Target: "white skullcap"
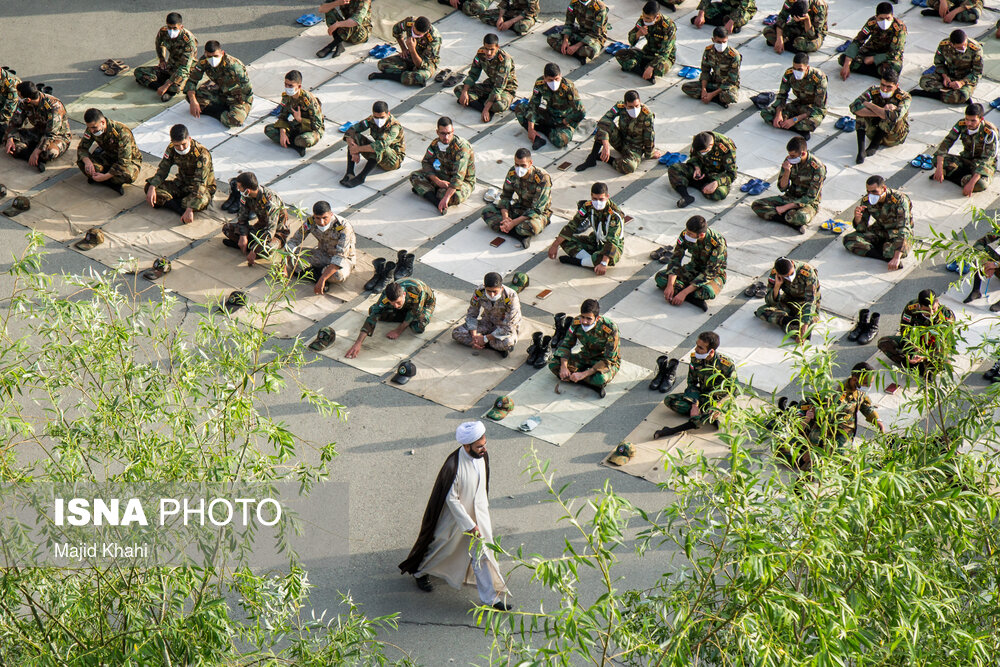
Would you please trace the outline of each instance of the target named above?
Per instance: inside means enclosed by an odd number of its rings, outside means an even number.
[[[480,421],[463,422],[456,430],[456,439],[460,445],[469,445],[479,440],[485,433],[485,425]]]

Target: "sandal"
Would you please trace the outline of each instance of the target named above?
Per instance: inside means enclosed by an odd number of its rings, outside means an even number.
[[[763,282],[759,281],[756,281],[744,290],[744,296],[749,298],[753,298],[757,296],[758,288],[763,287],[766,289]]]
[[[465,78],[465,75],[458,73],[454,73],[443,81],[443,87],[448,87],[455,86],[462,82]]]
[[[448,76],[452,74],[452,70],[447,68],[439,71],[435,76],[434,81],[438,83],[442,83]]]
[[[656,249],[649,254],[650,259],[666,264],[673,252],[673,246],[668,245]]]
[[[101,66],[102,71],[108,76],[114,76],[129,69],[129,66],[120,59],[110,59]]]
[[[838,53],[843,53],[848,49],[852,42],[852,40],[847,40],[841,45],[834,50]]]
[[[757,179],[757,183],[752,186],[748,191],[749,195],[755,196],[760,195],[772,185],[768,182]]]
[[[829,219],[821,223],[820,227],[822,230],[829,231],[835,234],[840,234],[847,230],[847,225],[845,221],[837,219]]]
[[[740,187],[740,191],[745,193],[750,191],[756,185],[762,181],[756,178],[752,178],[746,183]]]
[[[763,19],[763,25],[768,26],[772,26],[776,24],[778,18],[777,14],[772,14],[767,16],[767,17]]]

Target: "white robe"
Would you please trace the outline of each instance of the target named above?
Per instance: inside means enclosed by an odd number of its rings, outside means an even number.
[[[470,552],[471,537],[466,533],[477,525],[483,542],[491,542],[493,537],[486,486],[485,461],[470,456],[463,447],[459,450],[456,476],[436,526],[433,539],[415,576],[432,575],[442,578],[454,588],[460,589],[463,582],[473,585],[477,584]],[[483,561],[493,580],[493,587],[497,594],[507,593],[506,587],[492,551],[484,549]]]

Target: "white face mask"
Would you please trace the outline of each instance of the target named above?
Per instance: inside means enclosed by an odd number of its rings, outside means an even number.
[[[728,43],[726,42],[713,42],[713,46],[717,52],[723,52],[727,49]]]
[[[292,87],[285,87],[285,94],[289,96],[294,96],[298,92],[296,88]]]
[[[805,71],[793,69],[792,71],[793,75],[796,80],[800,80],[803,79],[806,73]]]
[[[967,47],[960,47],[962,48],[955,47],[955,51],[960,54],[965,52]]]
[[[888,92],[880,90],[880,94],[883,99],[888,99],[892,97],[893,93],[894,92]]]
[[[590,1],[591,0],[580,0],[582,5],[585,6],[589,5]]]
[[[682,235],[684,236],[683,237],[687,242],[691,243],[695,243],[699,240],[697,239],[699,238],[691,236],[686,233]]]
[[[870,386],[867,386],[859,385],[858,388],[861,393],[866,394],[870,391]]]
[[[416,32],[411,29],[411,34],[412,38],[417,39],[419,39],[419,37]]]
[[[786,159],[788,163],[794,165],[800,163],[802,158],[801,157],[787,157]]]
[[[707,155],[711,152],[711,148],[704,150],[699,152],[699,156],[700,155],[704,156]]]
[[[493,302],[497,301],[500,298],[500,294],[493,295],[488,292],[485,292],[485,294],[486,298]]]
[[[222,57],[220,56],[214,56],[207,59],[210,66],[213,67],[217,67],[221,63]]]
[[[382,128],[386,123],[387,122],[387,118],[373,118],[373,120],[375,124],[378,128]]]
[[[882,20],[878,20],[877,23],[878,27],[883,30],[887,30],[892,23],[892,19],[886,19]]]
[[[95,137],[99,137],[103,135],[105,131],[105,130],[101,129],[103,130],[98,130],[91,133]]]
[[[967,129],[967,134],[972,135],[977,133],[979,129],[978,127],[974,129]]]
[[[870,204],[873,205],[877,204],[881,198],[881,194],[877,194],[869,193],[867,197]]]
[[[169,29],[168,27],[168,34],[169,38],[173,39],[178,37],[180,33],[180,29]]]
[[[516,176],[522,179],[528,172],[528,167],[515,166],[514,168]]]
[[[321,224],[317,225],[317,230],[320,232],[325,232],[331,228],[332,224],[332,220],[328,223],[324,225]]]
[[[174,148],[175,152],[179,155],[185,155],[189,153],[191,148],[189,144],[186,148],[182,150],[181,148],[175,146]]]
[[[593,329],[596,324],[596,322],[595,322],[588,325],[581,324],[581,328],[584,332],[588,332]]]
[[[550,81],[546,81],[546,84],[552,91],[556,91],[559,87],[561,80],[559,79]]]
[[[648,22],[644,21],[642,21],[643,25],[647,27],[649,27],[655,24],[655,21]]]
[[[631,118],[636,118],[639,114],[641,107],[635,107],[631,108],[627,108],[626,110],[628,114]]]
[[[783,280],[788,281],[792,281],[795,276],[795,272],[793,268],[793,271],[789,274],[785,276],[783,276]]]
[[[707,353],[698,353],[697,352],[693,353],[693,355],[696,359],[701,360],[707,359],[710,353],[706,352]]]
[[[592,204],[594,209],[599,211],[604,209],[606,205],[607,200],[592,199]]]
[[[447,151],[448,149],[449,144],[446,144],[439,141],[438,144],[439,150],[443,151]]]

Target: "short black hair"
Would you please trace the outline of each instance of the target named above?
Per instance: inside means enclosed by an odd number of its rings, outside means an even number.
[[[446,116],[441,116],[437,122],[437,128],[441,128],[449,126],[453,126],[453,122],[451,118]]]
[[[808,4],[807,0],[796,0],[790,7],[790,15],[796,17],[801,17],[807,14],[808,10]]]
[[[549,77],[555,77],[560,76],[561,70],[558,64],[550,62],[545,65],[543,69],[543,75]]]
[[[18,84],[16,87],[17,92],[20,97],[26,99],[35,100],[39,98],[40,93],[35,83],[25,80]]]
[[[608,186],[603,182],[595,182],[591,188],[591,194],[593,195],[608,194]]]
[[[880,80],[895,84],[898,84],[899,76],[897,72],[893,68],[889,67],[884,67],[879,71]]]
[[[580,308],[580,314],[591,314],[596,317],[600,315],[600,304],[596,299],[588,298],[583,301]]]
[[[330,203],[324,200],[321,200],[314,203],[312,210],[314,215],[324,215],[332,211]]]
[[[723,26],[716,26],[713,30],[712,34],[713,38],[723,39],[727,39],[729,35],[728,30]]]
[[[176,12],[171,12],[166,15],[165,21],[167,25],[177,25],[182,23],[182,17],[180,13]]]
[[[809,64],[809,57],[807,53],[803,52],[797,52],[793,57],[793,64]]]
[[[405,294],[403,289],[398,282],[390,282],[384,290],[384,294],[387,299],[391,301],[395,301]]]
[[[90,108],[85,111],[84,118],[85,124],[94,123],[99,121],[105,118],[104,114],[100,110],[96,108]]]
[[[717,350],[720,344],[720,337],[716,332],[712,331],[699,332],[698,339],[706,344],[710,350]]]
[[[785,257],[779,257],[774,264],[774,269],[779,275],[784,276],[788,274],[794,267],[794,263],[789,259]]]
[[[205,53],[215,53],[221,49],[221,45],[219,41],[215,40],[210,40],[205,43],[204,50]]]
[[[689,218],[686,223],[686,227],[687,231],[698,234],[706,233],[709,226],[706,219],[700,215],[696,215]]]
[[[431,28],[431,21],[427,17],[421,16],[415,20],[414,25],[415,29],[420,32],[424,33],[428,32]]]
[[[499,273],[495,272],[490,272],[484,275],[484,286],[492,288],[499,287],[502,285],[502,277]]]
[[[293,83],[302,84],[302,75],[300,71],[296,70],[292,70],[285,74],[285,80]]]
[[[930,306],[935,299],[936,301],[937,295],[934,290],[928,288],[928,289],[921,290],[918,294],[918,301],[920,305],[926,306]]]
[[[238,175],[235,180],[237,184],[242,186],[250,190],[257,190],[259,186],[257,177],[253,172],[247,171],[248,172],[243,172]]]
[[[702,151],[710,147],[714,142],[714,138],[710,132],[701,132],[693,136],[692,145],[692,149],[696,152]]]
[[[517,150],[514,155],[515,159],[523,159],[531,157],[531,153],[529,149],[521,147]]]
[[[874,370],[873,366],[866,362],[859,362],[852,367],[851,374],[853,376],[860,380],[864,376],[873,372]]]
[[[889,2],[879,2],[876,7],[875,11],[876,15],[887,14],[893,14],[893,5]]]
[[[628,90],[624,95],[624,101],[627,103],[633,102],[639,100],[639,93],[635,90]]]
[[[806,151],[808,146],[807,140],[801,136],[794,136],[786,144],[786,151],[791,152],[791,151],[800,152]]]
[[[965,116],[976,116],[980,118],[984,116],[984,108],[982,104],[978,103],[971,103],[966,106],[965,112]]]
[[[651,16],[655,15],[659,13],[659,6],[656,0],[650,0],[644,4],[641,11],[643,15]]]
[[[172,126],[169,133],[170,138],[172,142],[178,142],[183,141],[189,137],[189,132],[186,126],[182,124],[177,124]]]
[[[483,39],[483,45],[496,45],[500,42],[498,36],[494,33],[487,33]]]
[[[372,113],[388,113],[389,109],[388,104],[384,101],[376,101],[372,107]]]
[[[961,44],[967,42],[967,36],[964,30],[956,29],[950,33],[949,38],[950,43],[955,44]]]
[[[866,180],[866,186],[878,186],[880,187],[885,184],[885,179],[880,175],[873,175]]]

